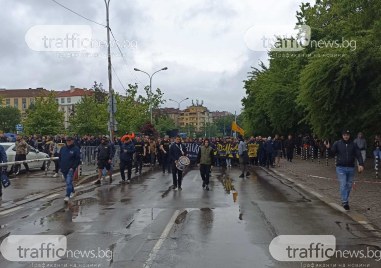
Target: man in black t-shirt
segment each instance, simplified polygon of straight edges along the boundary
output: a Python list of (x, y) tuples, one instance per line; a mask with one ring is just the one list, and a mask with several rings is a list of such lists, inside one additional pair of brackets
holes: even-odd
[(142, 171), (143, 161), (144, 157), (146, 156), (146, 152), (145, 143), (142, 141), (140, 136), (139, 135), (136, 139), (135, 144), (135, 152), (136, 150), (135, 157), (135, 174), (137, 174), (139, 172), (140, 175)]
[(160, 151), (162, 154), (162, 169), (164, 175), (167, 168), (168, 173), (171, 173), (169, 157), (169, 153), (170, 141), (168, 136), (165, 136), (163, 141), (161, 142), (160, 147)]

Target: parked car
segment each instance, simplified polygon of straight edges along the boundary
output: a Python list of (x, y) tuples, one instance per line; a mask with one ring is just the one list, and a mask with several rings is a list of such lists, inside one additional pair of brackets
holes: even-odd
[[(28, 146), (28, 153), (26, 157), (27, 161), (28, 160), (40, 159), (49, 158), (49, 155), (40, 151), (29, 145)], [(8, 162), (14, 162), (15, 160), (16, 151), (15, 144), (14, 142), (10, 142), (8, 143), (0, 143), (0, 145), (4, 147), (7, 156)], [(28, 163), (29, 168), (32, 169), (39, 169), (44, 170), (46, 161), (35, 161), (37, 162), (32, 162)], [(8, 166), (8, 170), (10, 174), (14, 172), (14, 166), (12, 165), (13, 166)]]
[(8, 140), (8, 142), (15, 142), (17, 137), (17, 134), (11, 133), (5, 133), (4, 135)]

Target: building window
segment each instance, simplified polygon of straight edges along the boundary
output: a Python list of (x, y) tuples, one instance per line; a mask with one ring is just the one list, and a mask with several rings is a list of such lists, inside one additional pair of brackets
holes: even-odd
[(56, 101), (58, 105), (59, 103), (59, 99), (57, 97)]
[(65, 103), (65, 98), (61, 98), (61, 104)]
[(71, 97), (68, 97), (67, 99), (67, 103), (71, 103)]
[(14, 100), (14, 107), (17, 108), (18, 108), (18, 100), (16, 97)]
[(27, 106), (26, 102), (26, 98), (23, 98), (22, 101), (22, 110), (26, 110)]
[(6, 106), (9, 107), (10, 105), (10, 99), (6, 99)]

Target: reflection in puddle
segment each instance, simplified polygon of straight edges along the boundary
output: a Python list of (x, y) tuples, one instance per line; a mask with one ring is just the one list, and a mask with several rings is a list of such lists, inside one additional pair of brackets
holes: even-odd
[(225, 190), (227, 194), (233, 193), (232, 194), (234, 204), (235, 203), (237, 202), (238, 198), (238, 193), (235, 188), (233, 182), (233, 181), (230, 177), (225, 174), (217, 176), (218, 180), (222, 183)]

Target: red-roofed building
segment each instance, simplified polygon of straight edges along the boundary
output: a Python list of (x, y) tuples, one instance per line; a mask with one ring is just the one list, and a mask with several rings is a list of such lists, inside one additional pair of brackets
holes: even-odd
[(82, 99), (83, 97), (87, 96), (91, 96), (95, 93), (94, 92), (85, 88), (77, 88), (71, 85), (70, 90), (64, 91), (58, 91), (56, 97), (57, 102), (59, 105), (59, 109), (64, 112), (64, 124), (66, 129), (67, 127), (68, 129), (70, 116), (75, 112), (75, 105), (79, 103)]

